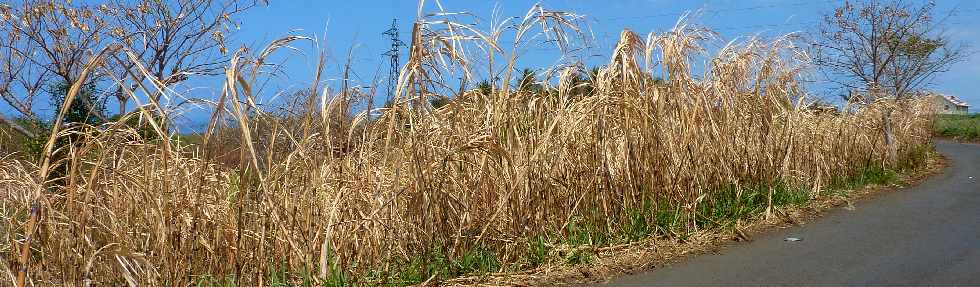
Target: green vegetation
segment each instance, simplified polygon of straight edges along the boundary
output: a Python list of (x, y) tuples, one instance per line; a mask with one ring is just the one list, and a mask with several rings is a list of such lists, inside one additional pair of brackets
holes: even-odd
[[(81, 86), (81, 88), (76, 95), (75, 99), (64, 115), (62, 121), (65, 123), (83, 123), (91, 125), (98, 125), (104, 122), (100, 116), (105, 115), (105, 107), (97, 96), (98, 91), (94, 82), (90, 81)], [(50, 87), (50, 94), (52, 102), (57, 109), (55, 110), (61, 110), (63, 105), (66, 101), (65, 97), (68, 93), (71, 87), (71, 83), (63, 82), (58, 82)]]
[(973, 114), (971, 115), (937, 115), (934, 125), (934, 131), (936, 135), (959, 140), (974, 141), (980, 140), (980, 114)]
[[(39, 136), (31, 137), (27, 136), (16, 131), (4, 124), (0, 122), (0, 153), (5, 154), (15, 154), (27, 159), (32, 160), (36, 159), (43, 151), (43, 146), (48, 138)], [(50, 125), (44, 122), (38, 122), (20, 118), (14, 120), (17, 124), (38, 135), (47, 135), (50, 129)]]

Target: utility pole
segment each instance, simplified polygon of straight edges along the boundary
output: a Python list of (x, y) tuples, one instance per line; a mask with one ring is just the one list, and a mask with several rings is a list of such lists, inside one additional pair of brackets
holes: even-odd
[(399, 40), (399, 34), (397, 26), (397, 18), (392, 21), (391, 28), (384, 32), (382, 34), (389, 37), (391, 43), (390, 49), (382, 55), (389, 57), (390, 67), (389, 67), (387, 91), (387, 99), (386, 103), (390, 103), (393, 98), (396, 91), (396, 87), (398, 80), (400, 66), (399, 68), (399, 54), (400, 48), (406, 44)]

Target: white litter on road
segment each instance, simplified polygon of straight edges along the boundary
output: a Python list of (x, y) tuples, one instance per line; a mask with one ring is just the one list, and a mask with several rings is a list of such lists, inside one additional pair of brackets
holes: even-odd
[(784, 241), (791, 242), (795, 242), (802, 241), (802, 239), (800, 238), (792, 237), (788, 237), (784, 239)]

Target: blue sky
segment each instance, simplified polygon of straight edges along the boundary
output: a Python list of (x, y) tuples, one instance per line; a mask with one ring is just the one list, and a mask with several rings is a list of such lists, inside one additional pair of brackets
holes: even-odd
[[(625, 27), (642, 34), (669, 29), (685, 11), (702, 11), (692, 22), (714, 29), (721, 37), (719, 43), (745, 36), (758, 35), (769, 37), (795, 32), (815, 31), (823, 14), (831, 11), (842, 1), (814, 0), (681, 1), (673, 0), (626, 0), (596, 1), (574, 0), (516, 1), (442, 1), (445, 11), (467, 11), (478, 17), (478, 27), (486, 27), (495, 9), (499, 17), (521, 16), (537, 2), (553, 10), (571, 11), (584, 16), (586, 27), (594, 37), (592, 47), (577, 53), (588, 66), (605, 63), (619, 33)], [(397, 18), (403, 41), (408, 42), (412, 22), (416, 19), (418, 2), (411, 0), (367, 0), (349, 1), (271, 0), (269, 5), (254, 8), (239, 16), (240, 27), (231, 37), (229, 48), (245, 45), (258, 50), (273, 40), (286, 35), (300, 35), (318, 38), (328, 51), (327, 74), (328, 84), (336, 85), (348, 53), (351, 48), (355, 84), (366, 85), (380, 72), (380, 80), (385, 77), (387, 61), (381, 56), (389, 47), (389, 41), (381, 34), (391, 26), (392, 18)], [(296, 50), (283, 52), (275, 59), (285, 65), (282, 76), (271, 81), (261, 101), (273, 102), (277, 91), (297, 90), (309, 86), (315, 66), (316, 56), (310, 42), (296, 43)], [(980, 53), (976, 53), (939, 77), (931, 89), (963, 98), (974, 105), (973, 111), (980, 111)], [(948, 32), (953, 38), (978, 50), (980, 43), (980, 1), (966, 0), (937, 1), (936, 13), (944, 15), (955, 9), (957, 13), (948, 20)], [(560, 59), (558, 50), (538, 47), (526, 50), (520, 61), (520, 68), (549, 66)], [(194, 97), (214, 97), (221, 90), (219, 81), (200, 79), (187, 82), (177, 90)], [(190, 129), (199, 129), (209, 113), (186, 110), (179, 122)], [(813, 94), (834, 97), (818, 84), (813, 85)], [(435, 1), (426, 1), (425, 12), (436, 11)], [(9, 112), (5, 104), (0, 104), (0, 111)], [(375, 98), (384, 101), (383, 91)], [(818, 75), (814, 75), (814, 81), (820, 81)], [(403, 48), (401, 55), (407, 54)]]

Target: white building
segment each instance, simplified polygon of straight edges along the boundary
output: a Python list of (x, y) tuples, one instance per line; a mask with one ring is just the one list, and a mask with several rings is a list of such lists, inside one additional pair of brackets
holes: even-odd
[(968, 114), (970, 105), (961, 99), (949, 95), (935, 94), (934, 97), (937, 109), (937, 113), (942, 114)]

